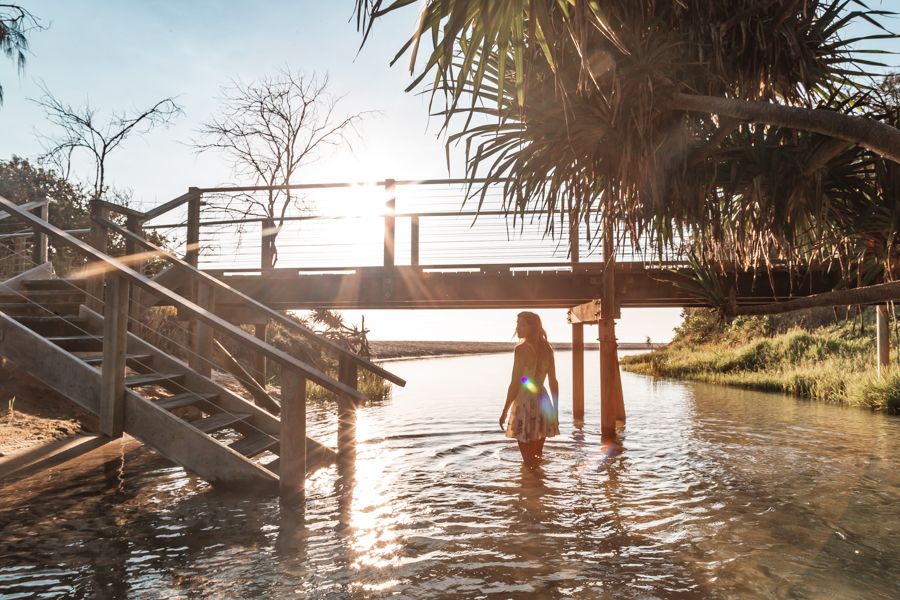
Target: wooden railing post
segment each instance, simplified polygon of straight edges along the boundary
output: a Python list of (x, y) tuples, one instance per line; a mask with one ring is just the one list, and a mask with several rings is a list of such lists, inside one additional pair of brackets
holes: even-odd
[(386, 213), (384, 219), (384, 268), (393, 268), (395, 264), (395, 225), (396, 189), (395, 180), (391, 179), (385, 179), (385, 192), (386, 200), (385, 205)]
[(281, 409), (279, 474), (280, 478), (279, 485), (282, 500), (290, 502), (302, 500), (305, 488), (306, 458), (306, 380), (301, 373), (293, 369), (283, 368), (281, 376), (282, 397)]
[(411, 238), (411, 266), (419, 266), (420, 261), (419, 246), (419, 234), (420, 230), (419, 225), (419, 216), (414, 214), (411, 218), (410, 240)]
[(880, 304), (876, 306), (876, 328), (877, 350), (877, 372), (880, 377), (884, 369), (888, 369), (890, 362), (890, 351), (889, 347), (890, 343), (890, 331), (888, 325), (888, 306), (884, 304)]
[[(139, 326), (143, 319), (142, 292), (138, 287), (131, 291), (131, 296), (129, 306), (129, 316), (131, 317), (129, 325), (129, 329), (141, 337)], [(137, 216), (128, 215), (126, 225), (127, 229), (136, 235), (143, 237), (144, 234), (141, 220)], [(126, 256), (134, 256), (142, 252), (142, 248), (138, 248), (134, 240), (126, 238), (125, 243)], [(143, 275), (145, 272), (145, 261), (141, 260), (139, 261), (130, 261), (129, 263), (132, 268)]]
[(106, 276), (104, 311), (100, 411), (100, 429), (103, 434), (116, 438), (122, 436), (124, 421), (124, 396), (125, 362), (127, 339), (127, 327), (129, 296), (129, 283), (117, 273), (111, 273)]
[[(345, 397), (338, 397), (338, 438), (337, 443), (339, 460), (351, 460), (355, 457), (356, 435), (356, 406), (353, 399)], [(358, 389), (358, 366), (346, 356), (341, 356), (339, 360), (338, 378), (340, 382), (354, 389)]]
[[(49, 259), (49, 253), (48, 238), (46, 234), (34, 227), (33, 239), (32, 258), (34, 264), (38, 265), (46, 263)], [(34, 213), (46, 222), (49, 217), (49, 204), (45, 204), (35, 209)]]
[[(102, 311), (104, 288), (104, 279), (103, 272), (106, 268), (99, 262), (93, 262), (87, 264), (87, 280), (86, 284), (87, 306), (98, 313)], [(106, 227), (99, 223), (97, 219), (108, 219), (110, 210), (93, 201), (90, 208), (92, 216), (90, 237), (89, 242), (92, 247), (105, 254), (108, 246), (108, 232)]]
[[(195, 321), (192, 339), (192, 351), (189, 357), (189, 366), (206, 377), (211, 377), (211, 364), (213, 352), (213, 329), (208, 325), (199, 321)], [(196, 286), (196, 304), (214, 314), (214, 293), (211, 287), (207, 284), (200, 282)]]
[(191, 196), (188, 202), (187, 224), (185, 261), (197, 268), (199, 259), (200, 227), (200, 219), (202, 195), (197, 187), (189, 187), (189, 193)]
[(570, 262), (575, 264), (580, 262), (580, 242), (579, 233), (580, 235), (578, 218), (574, 209), (569, 209), (569, 246)]
[[(200, 224), (202, 200), (202, 195), (197, 187), (190, 187), (188, 191), (190, 195), (187, 204), (187, 223), (185, 261), (192, 266), (196, 268), (199, 262), (200, 244)], [(211, 357), (212, 347), (212, 334), (211, 330), (195, 319), (190, 324), (191, 353), (188, 358), (189, 367), (207, 376), (211, 374), (209, 362), (203, 359)], [(197, 281), (192, 281), (188, 293), (190, 299), (202, 307), (207, 308), (204, 303), (209, 304), (210, 300), (208, 287), (200, 285)]]

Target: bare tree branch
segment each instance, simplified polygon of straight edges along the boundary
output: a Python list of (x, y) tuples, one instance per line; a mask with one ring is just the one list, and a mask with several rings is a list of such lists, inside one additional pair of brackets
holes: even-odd
[[(234, 80), (222, 88), (219, 113), (211, 117), (199, 131), (201, 139), (193, 144), (198, 152), (220, 152), (231, 162), (234, 175), (252, 180), (255, 185), (276, 186), (289, 184), (299, 170), (323, 158), (327, 151), (349, 143), (358, 134), (356, 128), (368, 113), (364, 112), (337, 116), (337, 106), (342, 98), (328, 93), (329, 77), (308, 76), (282, 68), (275, 74), (247, 84)], [(289, 190), (269, 190), (264, 197), (241, 195), (244, 216), (260, 216), (267, 221), (262, 226), (269, 232), (264, 234), (263, 262), (265, 267), (274, 266), (277, 259), (276, 238), (285, 221), (288, 209), (296, 199)], [(235, 210), (234, 200), (219, 208), (229, 212)]]
[(119, 112), (113, 114), (106, 123), (98, 122), (96, 111), (87, 103), (82, 107), (74, 107), (59, 100), (42, 84), (43, 97), (31, 100), (44, 109), (48, 119), (58, 129), (55, 136), (40, 136), (44, 142), (44, 151), (39, 160), (52, 163), (67, 179), (71, 172), (73, 158), (79, 154), (87, 154), (92, 162), (94, 169), (92, 186), (93, 190), (92, 199), (100, 199), (107, 191), (106, 162), (110, 154), (135, 132), (147, 133), (156, 127), (166, 125), (183, 112), (172, 98), (165, 98), (147, 108), (134, 113)]

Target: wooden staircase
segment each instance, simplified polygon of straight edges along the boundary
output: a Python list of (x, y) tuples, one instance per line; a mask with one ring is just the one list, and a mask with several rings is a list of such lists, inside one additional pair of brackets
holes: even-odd
[[(278, 483), (279, 419), (129, 332), (126, 356), (126, 418), (125, 431), (187, 469), (214, 483), (273, 486)], [(100, 413), (95, 391), (99, 389), (103, 362), (103, 316), (85, 307), (84, 281), (55, 279), (24, 279), (13, 289), (0, 289), (0, 336), (0, 352), (24, 368), (39, 380), (61, 392), (93, 414)], [(335, 452), (307, 437), (308, 467), (334, 461)], [(69, 381), (65, 384), (60, 380), (63, 373)]]

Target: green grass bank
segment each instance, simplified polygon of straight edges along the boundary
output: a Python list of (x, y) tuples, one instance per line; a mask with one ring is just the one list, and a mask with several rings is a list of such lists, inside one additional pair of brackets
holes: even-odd
[(686, 309), (684, 323), (677, 329), (672, 343), (665, 348), (644, 354), (622, 357), (622, 369), (637, 373), (736, 386), (765, 391), (785, 392), (814, 400), (900, 413), (900, 364), (897, 360), (898, 351), (896, 318), (891, 320), (891, 360), (893, 366), (879, 377), (876, 371), (875, 311), (872, 307), (862, 311), (828, 308), (761, 317), (739, 317), (728, 323), (723, 322), (714, 311), (705, 309)]

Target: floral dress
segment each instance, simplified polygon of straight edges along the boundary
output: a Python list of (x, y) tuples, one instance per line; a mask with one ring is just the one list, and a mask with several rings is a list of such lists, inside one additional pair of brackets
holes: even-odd
[(526, 363), (519, 389), (510, 409), (510, 415), (505, 437), (514, 438), (521, 442), (530, 442), (559, 434), (558, 417), (558, 408), (553, 402), (544, 384), (550, 365), (546, 358), (542, 361), (536, 357), (537, 352), (533, 352), (531, 364)]

